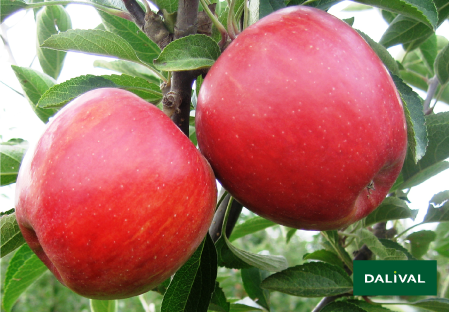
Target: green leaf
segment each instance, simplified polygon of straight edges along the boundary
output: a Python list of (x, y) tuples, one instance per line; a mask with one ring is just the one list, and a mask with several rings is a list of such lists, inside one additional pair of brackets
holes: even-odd
[(261, 306), (270, 311), (270, 292), (267, 290), (261, 288), (261, 284), (263, 280), (269, 276), (269, 272), (252, 267), (253, 268), (243, 269), (241, 271), (242, 280), (244, 288), (249, 297), (255, 301)]
[(160, 10), (165, 10), (169, 13), (172, 13), (177, 12), (178, 8), (178, 0), (155, 0), (154, 3), (159, 9)]
[(437, 76), (439, 81), (442, 85), (447, 83), (449, 80), (449, 43), (443, 50), (439, 52), (435, 60), (434, 66), (435, 70)]
[(0, 217), (1, 217), (13, 214), (15, 211), (15, 209), (13, 208), (10, 209), (5, 211), (0, 212)]
[[(420, 50), (414, 50), (406, 54), (401, 64), (400, 74), (402, 79), (406, 82), (426, 92), (428, 88), (428, 79), (434, 76), (434, 73), (429, 70), (428, 66), (424, 63), (422, 53), (420, 53)], [(433, 69), (433, 62), (432, 67)]]
[(380, 44), (376, 42), (367, 35), (361, 31), (357, 30), (357, 31), (365, 40), (376, 53), (378, 56), (382, 61), (389, 71), (395, 75), (399, 75), (399, 69), (396, 61), (391, 55), (385, 47), (384, 47)]
[(25, 95), (31, 105), (32, 108), (36, 115), (46, 124), (51, 116), (52, 117), (57, 111), (56, 109), (44, 109), (36, 106), (41, 96), (51, 87), (56, 84), (55, 80), (49, 76), (45, 74), (30, 68), (14, 66), (13, 65), (11, 66), (25, 93)]
[(141, 63), (132, 47), (126, 40), (119, 36), (110, 32), (99, 30), (90, 29), (86, 30), (82, 29), (73, 29), (52, 36), (46, 40), (44, 42), (41, 47), (49, 48), (57, 50), (81, 52), (98, 55), (116, 57), (125, 60)]
[[(227, 267), (228, 268), (235, 268), (240, 269), (254, 267), (267, 271), (280, 271), (288, 267), (286, 259), (281, 256), (276, 256), (255, 254), (239, 249), (231, 244), (226, 235), (227, 234), (223, 232), (219, 239), (217, 240), (215, 245), (218, 253), (218, 265)], [(226, 228), (227, 221), (229, 216), (229, 209), (227, 209), (223, 223), (222, 228)], [(231, 196), (230, 204), (234, 200)]]
[(434, 73), (434, 65), (438, 52), (437, 40), (437, 36), (436, 35), (432, 35), (425, 41), (419, 46), (419, 51), (421, 52), (423, 61), (429, 72), (432, 74)]
[(330, 264), (319, 262), (313, 262), (289, 268), (281, 272), (271, 275), (262, 282), (261, 287), (273, 291), (279, 291), (291, 295), (305, 297), (317, 297), (330, 296), (347, 293), (352, 291), (352, 281), (348, 274), (341, 268)]
[(363, 311), (372, 312), (379, 312), (392, 311), (376, 304), (371, 304), (365, 301), (359, 300), (352, 299), (344, 301), (351, 304), (363, 309)]
[(70, 16), (66, 11), (64, 7), (60, 5), (54, 6), (47, 6), (40, 10), (36, 16), (37, 46), (37, 56), (40, 64), (44, 72), (53, 78), (57, 79), (63, 67), (66, 52), (48, 49), (44, 49), (39, 46), (50, 37), (55, 34), (66, 31), (72, 27)]
[(273, 12), (285, 7), (285, 1), (281, 0), (260, 0), (259, 3), (259, 19), (260, 19), (272, 13)]
[(265, 255), (255, 254), (239, 249), (231, 244), (227, 238), (223, 234), (216, 243), (216, 245), (218, 256), (218, 264), (225, 267), (239, 269), (254, 267), (268, 271), (280, 271), (288, 267), (287, 261), (284, 257), (280, 256)]
[(223, 235), (216, 241), (215, 246), (217, 251), (218, 259), (218, 265), (224, 267), (231, 269), (240, 269), (253, 267), (241, 259), (234, 254), (232, 250), (228, 246), (225, 240)]
[(235, 303), (231, 303), (230, 308), (230, 312), (241, 312), (258, 311), (263, 311), (263, 309), (252, 306), (242, 303), (237, 302)]
[[(403, 15), (397, 15), (381, 38), (380, 43), (387, 48), (399, 44), (406, 44), (405, 50), (409, 50), (410, 51), (416, 48), (434, 33), (433, 29), (427, 25), (416, 20)], [(434, 0), (434, 2), (438, 12), (438, 20), (435, 29), (439, 27), (449, 15), (449, 3), (445, 0)]]
[(216, 42), (211, 38), (205, 35), (198, 34), (196, 35), (190, 35), (173, 41), (166, 46), (157, 59), (154, 60), (154, 64), (157, 69), (167, 71), (181, 71), (207, 68), (213, 65), (215, 61), (220, 55), (220, 49)]
[[(285, 1), (279, 0), (261, 0), (259, 1), (250, 1), (249, 6), (249, 17), (248, 21), (249, 25), (253, 24), (262, 18), (277, 10), (282, 8), (285, 7)], [(305, 1), (300, 1), (301, 3), (297, 3), (298, 5)]]
[[(194, 116), (190, 116), (189, 121), (189, 138), (196, 147), (197, 145), (197, 141), (195, 123), (195, 118)], [(195, 93), (192, 93), (192, 97), (191, 102), (194, 107), (196, 107), (196, 101), (197, 101)]]
[(399, 250), (392, 248), (386, 248), (373, 233), (366, 229), (362, 228), (355, 233), (359, 242), (359, 246), (366, 245), (375, 255), (379, 257), (380, 260), (406, 260), (407, 256)]
[(15, 213), (10, 214), (1, 216), (0, 221), (0, 241), (1, 245), (0, 250), (0, 258), (1, 258), (18, 248), (25, 243), (25, 241), (19, 228), (16, 218)]
[(93, 65), (95, 67), (112, 70), (121, 73), (131, 76), (136, 77), (142, 78), (150, 82), (155, 84), (160, 85), (161, 81), (159, 77), (149, 68), (139, 64), (132, 62), (120, 60), (112, 61), (96, 60)]
[(406, 255), (408, 260), (416, 260), (416, 258), (412, 256), (408, 250), (401, 245), (396, 242), (392, 241), (388, 239), (379, 239), (379, 240), (382, 244), (384, 246), (387, 248), (391, 249), (395, 249), (399, 251), (400, 251)]
[(357, 12), (369, 10), (373, 9), (373, 7), (369, 5), (360, 4), (354, 3), (350, 3), (343, 9), (341, 10), (344, 12)]
[(342, 268), (344, 267), (344, 265), (342, 261), (338, 256), (338, 255), (330, 251), (323, 249), (322, 249), (312, 252), (313, 253), (308, 253), (303, 256), (303, 260), (317, 260), (325, 262)]
[(402, 174), (404, 182), (399, 186), (399, 189), (409, 188), (425, 181), (429, 178), (442, 171), (449, 168), (449, 163), (444, 161), (445, 159), (449, 157), (449, 144), (446, 143), (449, 138), (449, 112), (442, 112), (444, 113), (432, 114), (425, 117), (429, 142), (426, 153), (416, 165), (414, 157), (409, 153), (406, 157), (402, 170)]
[(127, 12), (127, 10), (122, 0), (86, 0), (89, 2), (106, 7), (117, 9), (121, 11)]
[(352, 27), (355, 21), (355, 18), (353, 17), (347, 19), (343, 19), (343, 21)]
[(252, 218), (251, 218), (242, 223), (238, 224), (235, 226), (229, 239), (231, 242), (237, 239), (250, 234), (263, 230), (269, 227), (271, 227), (277, 225), (277, 224), (271, 221), (261, 217), (257, 216)]
[(34, 254), (26, 243), (19, 248), (11, 259), (5, 276), (4, 288), (4, 292), (2, 300), (3, 306), (6, 311), (10, 312), (14, 304), (21, 294), (36, 280), (44, 273), (48, 270), (41, 260)]
[(90, 302), (91, 312), (115, 312), (117, 309), (117, 305), (118, 301), (116, 300), (98, 300), (90, 299)]
[(445, 222), (440, 222), (442, 223), (439, 223), (435, 231), (437, 235), (437, 237), (435, 241), (435, 246), (434, 250), (438, 252), (439, 254), (448, 258), (449, 258), (449, 223)]
[(303, 4), (308, 6), (313, 7), (326, 11), (331, 7), (336, 4), (340, 2), (342, 2), (342, 0), (293, 0), (289, 2), (288, 6), (296, 5), (299, 4)]
[(449, 190), (445, 190), (447, 191), (443, 191), (436, 194), (431, 198), (430, 203), (434, 204), (437, 206), (445, 204), (449, 199)]
[(432, 231), (427, 230), (423, 230), (421, 231), (415, 232), (407, 236), (406, 239), (410, 241), (411, 245), (411, 253), (415, 258), (420, 259), (426, 254), (427, 254), (430, 244), (430, 243), (436, 239), (436, 233)]
[(70, 101), (82, 94), (93, 89), (110, 87), (113, 88), (118, 86), (110, 80), (102, 77), (102, 76), (87, 75), (70, 79), (60, 84), (55, 85), (45, 92), (39, 101), (38, 106), (42, 108), (55, 108), (59, 109), (61, 108)]
[(215, 281), (217, 274), (217, 256), (213, 242), (208, 233), (202, 243), (188, 261), (177, 271), (164, 295), (161, 308), (161, 312), (194, 311), (207, 311), (209, 303), (215, 288)]
[(293, 228), (288, 228), (288, 230), (286, 234), (286, 243), (288, 244), (293, 236), (294, 236), (297, 231), (297, 229)]
[(145, 100), (155, 103), (159, 102), (162, 98), (162, 94), (158, 85), (149, 82), (141, 78), (124, 75), (106, 75), (102, 76), (86, 75), (84, 76), (76, 77), (54, 86), (45, 92), (38, 104), (41, 108), (56, 108), (60, 109), (70, 101), (84, 93), (94, 89), (110, 87), (111, 88), (120, 88), (134, 93)]
[(365, 227), (381, 222), (385, 222), (391, 220), (396, 220), (410, 218), (414, 221), (419, 211), (418, 209), (414, 210), (410, 209), (407, 205), (405, 201), (400, 199), (396, 197), (387, 197), (381, 204), (381, 205), (364, 219), (364, 225)]
[(418, 95), (406, 84), (398, 77), (393, 75), (393, 80), (402, 99), (405, 104), (404, 109), (407, 122), (408, 142), (409, 149), (413, 156), (415, 163), (417, 162), (425, 155), (428, 141), (422, 102)]
[(21, 139), (14, 139), (7, 142), (0, 143), (0, 185), (2, 186), (10, 184), (15, 183), (21, 163), (25, 153), (28, 148), (28, 142)]
[(321, 234), (329, 243), (332, 248), (332, 251), (335, 252), (348, 268), (352, 271), (353, 269), (352, 259), (344, 248), (340, 245), (338, 232), (336, 231), (322, 231)]
[(389, 24), (391, 23), (398, 14), (390, 12), (391, 11), (381, 10), (381, 13), (384, 20)]
[(198, 142), (197, 143), (196, 128), (193, 126), (189, 125), (189, 138), (194, 145), (197, 146)]
[(213, 311), (224, 312), (229, 312), (230, 310), (230, 304), (227, 300), (225, 295), (223, 291), (220, 287), (218, 282), (215, 282), (215, 289), (212, 295), (211, 301), (210, 301), (208, 309)]
[(440, 207), (436, 207), (432, 204), (429, 205), (427, 212), (424, 218), (423, 223), (441, 222), (448, 221), (449, 221), (449, 202), (446, 202), (445, 204)]
[(126, 19), (109, 14), (100, 10), (97, 10), (107, 30), (112, 33), (118, 35), (127, 41), (134, 50), (138, 58), (143, 62), (153, 67), (153, 60), (157, 58), (161, 51), (157, 44), (147, 37), (135, 23)]
[(436, 29), (438, 21), (438, 14), (435, 5), (432, 0), (391, 0), (387, 1), (375, 0), (354, 0), (357, 2), (364, 4), (370, 5), (409, 17), (425, 24), (434, 29)]
[[(406, 53), (401, 64), (403, 67), (400, 71), (401, 78), (410, 85), (427, 92), (429, 79), (435, 76), (434, 65), (437, 54), (447, 46), (449, 42), (445, 37), (432, 34), (429, 38), (420, 45), (418, 49)], [(438, 86), (436, 94), (439, 94), (439, 100), (449, 104), (449, 85), (444, 86)]]
[(398, 15), (391, 23), (381, 38), (379, 42), (381, 44), (387, 48), (400, 44), (410, 43), (414, 41), (419, 39), (424, 41), (433, 33), (432, 29), (427, 26), (426, 25), (415, 20), (402, 15)]
[(6, 18), (15, 13), (25, 8), (26, 8), (27, 4), (22, 0), (1, 0), (0, 3), (0, 23), (3, 23)]
[(324, 307), (321, 311), (322, 312), (367, 312), (367, 310), (345, 301), (341, 301), (337, 302), (332, 302)]
[(444, 298), (427, 298), (429, 299), (420, 300), (415, 302), (409, 303), (402, 303), (410, 306), (422, 308), (430, 311), (441, 312), (445, 311), (449, 311), (449, 300)]

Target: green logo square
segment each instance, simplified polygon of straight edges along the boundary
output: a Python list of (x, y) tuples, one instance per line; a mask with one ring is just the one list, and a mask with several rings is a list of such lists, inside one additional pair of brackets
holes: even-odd
[(358, 296), (363, 295), (388, 295), (407, 296), (424, 295), (437, 296), (437, 260), (391, 260), (359, 261), (355, 260), (354, 263), (353, 279), (354, 295)]

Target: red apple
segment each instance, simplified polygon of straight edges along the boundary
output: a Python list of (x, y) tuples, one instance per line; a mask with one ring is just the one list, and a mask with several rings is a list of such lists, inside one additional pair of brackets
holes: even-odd
[(206, 76), (199, 93), (196, 120), (196, 128), (199, 147), (210, 163), (219, 181), (238, 201), (257, 214), (280, 224), (300, 229), (327, 230), (344, 227), (368, 215), (382, 202), (400, 172), (406, 152), (407, 142), (406, 124), (402, 104), (389, 73), (368, 44), (347, 24), (325, 12), (312, 8), (297, 6), (276, 11), (243, 31), (222, 54)]
[(34, 149), (28, 152), (19, 173), (16, 189), (16, 213), (18, 224), (29, 246), (54, 274), (60, 282), (77, 293), (88, 298), (107, 299), (125, 298), (143, 293), (153, 288), (173, 274), (194, 252), (206, 234), (212, 219), (216, 202), (216, 187), (214, 175), (207, 162), (197, 149), (169, 118), (153, 105), (124, 90), (106, 88), (91, 91), (74, 100), (58, 113), (48, 126)]

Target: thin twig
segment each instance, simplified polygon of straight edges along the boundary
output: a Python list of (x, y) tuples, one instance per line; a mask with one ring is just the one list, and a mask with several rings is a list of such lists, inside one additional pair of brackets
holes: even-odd
[(341, 297), (346, 296), (345, 294), (341, 295), (337, 295), (328, 297), (324, 297), (315, 307), (312, 312), (318, 312), (322, 310), (325, 306), (332, 302)]
[(436, 92), (439, 85), (439, 81), (437, 77), (438, 76), (435, 76), (429, 80), (429, 86), (427, 92), (427, 96), (423, 104), (423, 111), (425, 115), (428, 115), (432, 113), (432, 109), (430, 108), (430, 104)]
[(1, 83), (13, 91), (19, 95), (23, 97), (24, 97), (26, 96), (22, 93), (16, 90), (2, 81), (0, 79), (0, 83)]
[(4, 45), (4, 47), (8, 55), (9, 61), (12, 65), (17, 65), (9, 43), (7, 31), (8, 30), (6, 24), (2, 23), (0, 26), (0, 35)]

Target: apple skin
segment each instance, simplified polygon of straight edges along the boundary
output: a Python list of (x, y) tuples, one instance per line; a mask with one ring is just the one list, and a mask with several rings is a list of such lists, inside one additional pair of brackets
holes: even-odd
[(34, 149), (28, 152), (20, 169), (16, 187), (16, 213), (18, 224), (29, 246), (53, 273), (61, 283), (80, 295), (95, 299), (114, 299), (131, 297), (148, 291), (169, 277), (188, 260), (204, 238), (211, 223), (216, 203), (216, 184), (214, 175), (208, 163), (196, 148), (168, 117), (153, 105), (131, 93), (120, 89), (104, 88), (85, 93), (62, 109), (49, 124)]
[(280, 224), (299, 229), (318, 230), (330, 230), (345, 227), (366, 216), (382, 202), (401, 170), (407, 149), (406, 122), (401, 101), (391, 77), (378, 57), (364, 40), (346, 23), (318, 9), (296, 6), (276, 11), (244, 30), (226, 49), (209, 71), (200, 89), (196, 114), (196, 132), (200, 150), (209, 161), (219, 182), (243, 205), (257, 214)]

